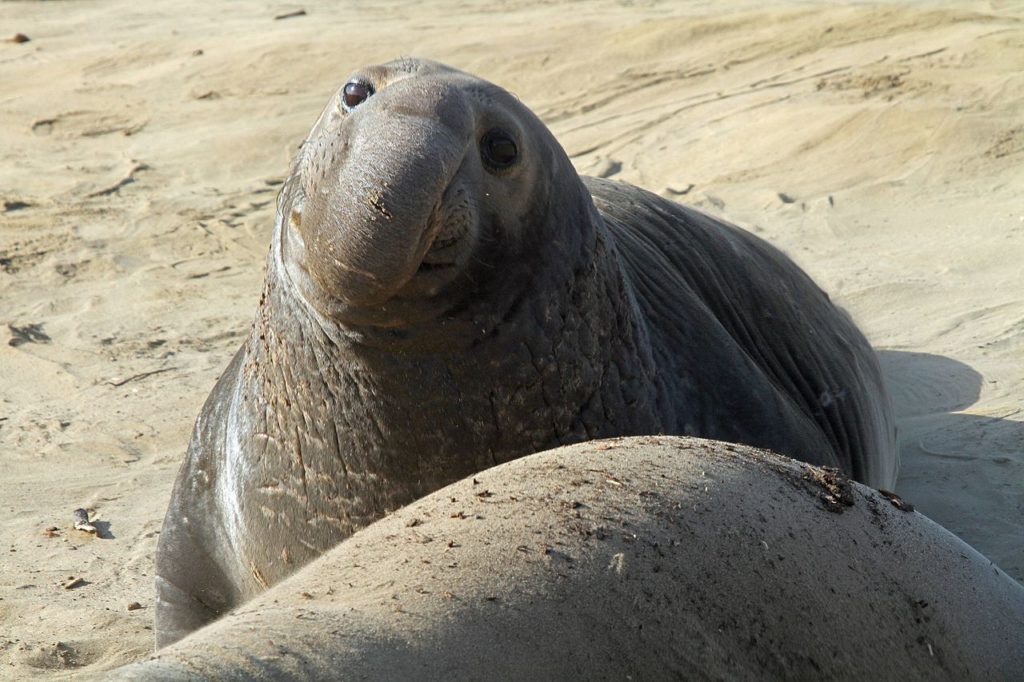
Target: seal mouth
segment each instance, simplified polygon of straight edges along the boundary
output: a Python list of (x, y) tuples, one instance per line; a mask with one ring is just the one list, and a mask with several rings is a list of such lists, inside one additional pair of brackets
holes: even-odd
[(457, 237), (446, 237), (434, 239), (418, 267), (418, 272), (430, 272), (448, 268), (458, 267), (465, 234)]
[[(425, 232), (428, 243), (418, 268), (418, 272), (428, 272), (440, 269), (453, 267), (457, 266), (459, 251), (458, 247), (465, 236), (465, 230), (461, 229), (457, 216), (450, 216), (446, 206), (447, 202), (442, 198), (432, 212)], [(447, 189), (445, 195), (449, 194)]]
[(403, 297), (419, 294), (434, 295), (460, 272), (468, 260), (475, 240), (478, 206), (467, 186), (461, 168), (454, 175), (452, 180), (431, 212), (424, 234), (425, 248), (416, 272), (402, 292)]

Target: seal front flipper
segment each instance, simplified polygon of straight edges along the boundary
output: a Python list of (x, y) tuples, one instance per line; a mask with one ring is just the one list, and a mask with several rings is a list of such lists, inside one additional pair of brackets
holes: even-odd
[(238, 600), (238, 591), (229, 577), (225, 562), (233, 558), (226, 554), (223, 515), (217, 502), (218, 459), (211, 454), (223, 451), (225, 416), (223, 412), (230, 401), (221, 397), (236, 390), (236, 377), (245, 350), (240, 350), (213, 390), (197, 420), (186, 459), (178, 474), (157, 547), (155, 562), (157, 595), (155, 610), (156, 648), (163, 648), (226, 613)]
[[(158, 570), (156, 581), (157, 594), (155, 623), (156, 645), (158, 649), (173, 643), (217, 618), (227, 610), (227, 601), (224, 597), (227, 581), (213, 579), (217, 572), (212, 562), (202, 560), (192, 563), (167, 563), (160, 560), (161, 550), (158, 550), (157, 560)], [(178, 536), (167, 543), (164, 551), (200, 553), (201, 549), (188, 537), (187, 529), (177, 526), (174, 531), (165, 531)], [(214, 587), (219, 581), (221, 588)]]

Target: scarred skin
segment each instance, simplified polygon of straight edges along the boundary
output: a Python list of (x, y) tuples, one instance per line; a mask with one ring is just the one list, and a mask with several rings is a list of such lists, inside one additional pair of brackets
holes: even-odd
[[(835, 466), (873, 487), (892, 487), (898, 466), (892, 418), (873, 351), (846, 315), (782, 253), (746, 232), (633, 187), (579, 176), (550, 132), (520, 101), (496, 86), (430, 61), (403, 60), (358, 71), (348, 80), (369, 84), (373, 94), (350, 108), (339, 91), (310, 133), (280, 196), (265, 285), (251, 333), (211, 393), (197, 421), (187, 456), (177, 480), (157, 551), (157, 645), (167, 645), (259, 592), (390, 511), (487, 467), (558, 445), (611, 436), (650, 434), (694, 435), (764, 447), (812, 463)], [(494, 129), (515, 142), (515, 162), (498, 168), (481, 149)]]

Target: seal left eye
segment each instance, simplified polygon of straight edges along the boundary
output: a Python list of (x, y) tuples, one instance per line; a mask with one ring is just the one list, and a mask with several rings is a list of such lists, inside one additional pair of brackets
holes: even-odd
[(362, 103), (372, 95), (374, 91), (372, 87), (367, 82), (357, 80), (347, 83), (344, 87), (342, 93), (342, 99), (344, 104), (347, 109), (352, 109)]
[(518, 148), (510, 133), (500, 128), (494, 128), (485, 133), (479, 142), (481, 155), (487, 167), (497, 171), (503, 170), (513, 165), (518, 158)]

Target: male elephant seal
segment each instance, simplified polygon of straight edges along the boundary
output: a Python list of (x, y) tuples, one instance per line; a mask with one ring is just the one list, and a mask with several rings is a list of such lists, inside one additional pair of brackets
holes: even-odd
[(1024, 671), (1024, 589), (964, 543), (920, 514), (901, 510), (882, 495), (834, 474), (753, 448), (688, 438), (642, 437), (579, 444), (516, 460), (474, 475), (422, 499), (354, 535), (311, 564), (221, 620), (157, 654), (154, 659), (119, 672), (120, 679), (587, 680), (753, 680), (774, 679), (1011, 680)]
[(834, 466), (871, 486), (892, 486), (897, 467), (892, 420), (874, 354), (854, 325), (803, 272), (775, 248), (739, 229), (627, 185), (580, 177), (551, 133), (517, 98), (489, 83), (433, 62), (402, 60), (357, 71), (319, 116), (281, 192), (262, 299), (249, 336), (213, 390), (197, 421), (186, 461), (180, 471), (157, 550), (157, 642), (166, 645), (254, 595), (386, 513), (473, 472), (556, 445), (618, 435), (686, 434), (760, 446), (812, 463)]

